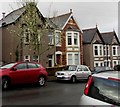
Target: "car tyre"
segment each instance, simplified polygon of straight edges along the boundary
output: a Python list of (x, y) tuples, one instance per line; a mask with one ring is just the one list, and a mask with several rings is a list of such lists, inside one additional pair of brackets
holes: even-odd
[(76, 82), (76, 77), (74, 76), (71, 77), (71, 82), (74, 83)]
[(2, 90), (7, 90), (9, 88), (10, 84), (9, 79), (7, 78), (2, 78)]
[(44, 86), (46, 81), (44, 76), (40, 76), (38, 80), (39, 87), (40, 86)]

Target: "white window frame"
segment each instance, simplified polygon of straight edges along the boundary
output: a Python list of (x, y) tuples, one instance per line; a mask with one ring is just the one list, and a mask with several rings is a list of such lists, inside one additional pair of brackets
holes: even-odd
[[(36, 61), (39, 62), (39, 55), (33, 55), (32, 58), (33, 62), (34, 61), (38, 60)], [(37, 56), (37, 59), (34, 58), (34, 56)]]
[[(54, 40), (53, 35), (49, 34), (48, 37), (48, 44), (50, 45), (54, 45)], [(50, 41), (49, 39), (50, 37)]]
[[(118, 50), (118, 46), (112, 46), (112, 55), (114, 56), (118, 56), (118, 52), (119, 54)], [(113, 48), (115, 48), (115, 55), (113, 54), (114, 52), (113, 53)]]
[[(98, 57), (102, 57), (103, 56), (103, 52), (104, 52), (103, 49), (103, 45), (99, 44), (93, 44), (93, 51), (95, 58), (97, 56)], [(98, 55), (95, 55), (95, 47), (97, 47), (97, 49)], [(102, 54), (100, 54), (100, 51), (102, 52)], [(102, 47), (101, 50), (100, 50), (100, 47)]]
[(117, 66), (119, 62), (118, 60), (113, 60), (113, 68), (115, 65), (116, 64), (114, 63), (115, 61)]
[[(24, 61), (30, 61), (30, 55), (24, 55)], [(25, 57), (29, 56), (28, 57), (28, 58)]]
[[(61, 31), (57, 30), (55, 30), (55, 46), (61, 46)], [(60, 35), (57, 35), (58, 32)]]
[[(25, 44), (29, 44), (30, 42), (30, 35), (29, 30), (26, 31), (25, 29), (24, 34), (24, 42)], [(29, 41), (26, 41), (26, 37), (28, 36)], [(27, 36), (27, 34), (28, 34), (28, 35)]]
[[(80, 45), (79, 32), (71, 31), (67, 31), (66, 34), (66, 44), (67, 48), (69, 46), (77, 46), (79, 47)], [(71, 34), (71, 42), (72, 41), (71, 45), (68, 45), (68, 38), (70, 35), (67, 34)], [(74, 43), (75, 36), (77, 36), (77, 45)], [(73, 35), (76, 34), (78, 35)]]
[(100, 65), (101, 67), (101, 63), (103, 67), (104, 65), (103, 61), (94, 61), (94, 66), (95, 68), (97, 63), (99, 67)]
[(80, 63), (80, 53), (78, 52), (67, 52), (67, 65), (69, 65), (68, 60), (68, 55), (71, 54), (72, 56), (71, 60), (72, 58), (72, 63), (70, 64), (75, 65), (75, 54), (78, 54), (78, 66)]

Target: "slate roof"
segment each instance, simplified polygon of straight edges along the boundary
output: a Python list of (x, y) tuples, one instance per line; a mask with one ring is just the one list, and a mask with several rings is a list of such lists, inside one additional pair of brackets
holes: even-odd
[(114, 31), (112, 32), (101, 33), (101, 35), (104, 40), (106, 44), (112, 44), (112, 42), (114, 37), (114, 35), (116, 39), (119, 44), (119, 40), (115, 32)]
[[(6, 15), (4, 19), (2, 18), (0, 21), (0, 27), (7, 25), (13, 23), (17, 20), (18, 20), (19, 17), (25, 12), (25, 8), (23, 7), (20, 8), (13, 11), (7, 15)], [(41, 20), (45, 21), (45, 19), (41, 13), (40, 12), (38, 8), (36, 7), (38, 13), (41, 19)], [(4, 25), (3, 24), (4, 22)]]
[(70, 16), (71, 16), (72, 12), (58, 16), (54, 18), (51, 18), (51, 20), (54, 24), (55, 23), (56, 26), (60, 29), (62, 29)]
[(20, 8), (16, 10), (15, 10), (7, 15), (7, 17), (6, 15), (3, 21), (3, 18), (0, 20), (0, 27), (2, 27), (2, 23), (4, 22), (4, 25), (6, 25), (10, 24), (14, 22), (22, 15), (25, 10), (24, 7)]
[(95, 34), (96, 34), (97, 30), (97, 28), (93, 28), (89, 29), (82, 30), (83, 32), (83, 43), (88, 43), (88, 44), (92, 42), (93, 39)]

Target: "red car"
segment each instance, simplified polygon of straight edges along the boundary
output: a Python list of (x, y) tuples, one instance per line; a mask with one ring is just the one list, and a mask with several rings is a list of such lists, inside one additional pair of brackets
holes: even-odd
[(48, 73), (47, 73), (45, 68), (40, 64), (33, 62), (18, 62), (16, 63), (12, 63), (5, 65), (0, 68), (0, 77), (2, 77), (2, 89), (5, 90), (3, 89), (8, 89), (11, 85), (20, 84), (36, 83), (37, 83), (41, 86), (43, 86), (45, 83), (47, 79)]

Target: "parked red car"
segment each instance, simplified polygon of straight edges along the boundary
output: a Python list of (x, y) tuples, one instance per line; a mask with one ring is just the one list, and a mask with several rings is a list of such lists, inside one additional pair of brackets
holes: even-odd
[(48, 73), (47, 73), (45, 68), (40, 64), (33, 62), (15, 62), (17, 63), (12, 63), (5, 65), (0, 68), (0, 78), (2, 78), (2, 83), (1, 81), (2, 85), (1, 83), (2, 87), (2, 89), (8, 89), (11, 85), (20, 84), (36, 83), (37, 83), (41, 86), (43, 86), (45, 83), (47, 79)]

